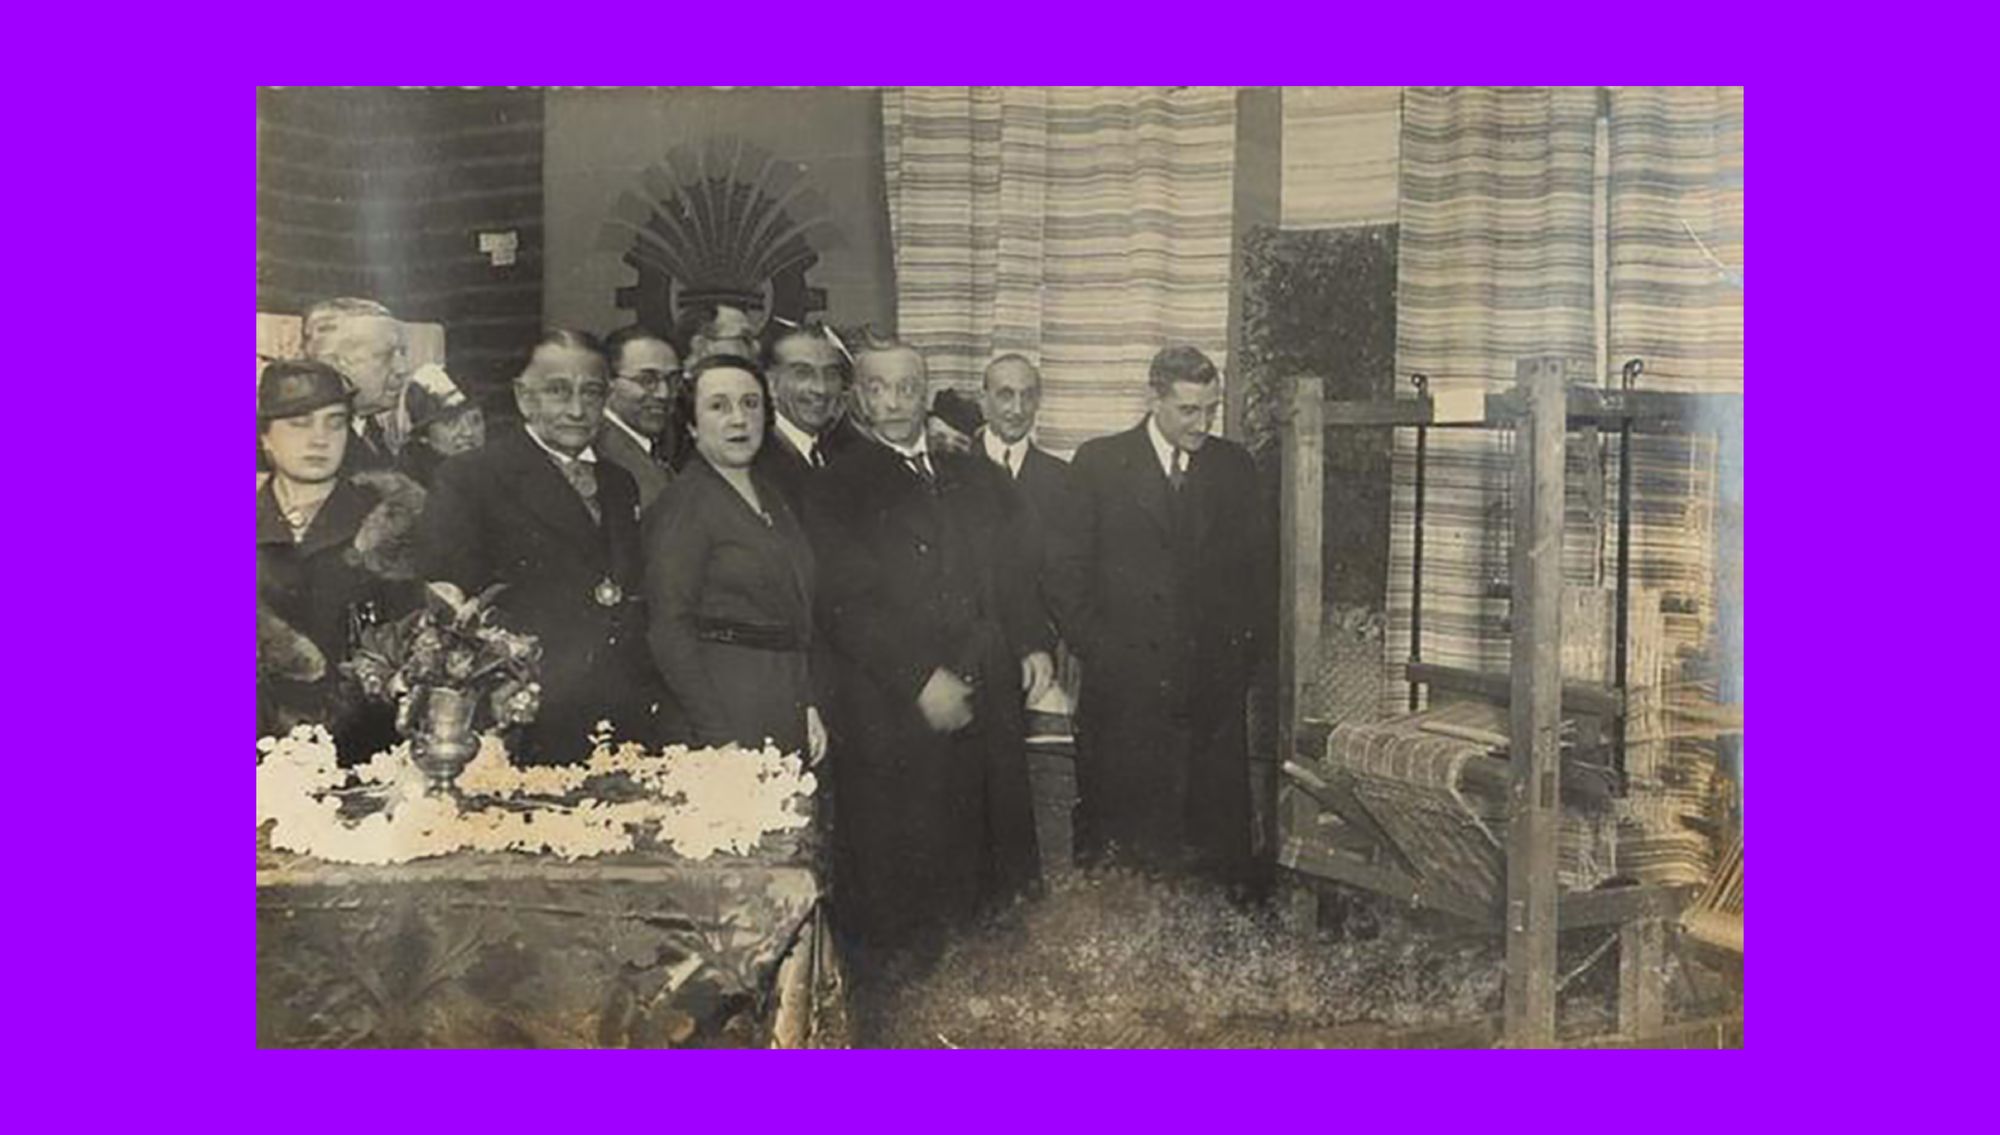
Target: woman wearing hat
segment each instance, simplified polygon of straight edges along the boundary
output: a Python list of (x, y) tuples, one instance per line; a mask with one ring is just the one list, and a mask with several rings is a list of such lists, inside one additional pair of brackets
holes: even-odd
[(352, 391), (338, 370), (314, 361), (278, 361), (265, 368), (258, 386), (258, 445), (273, 471), (258, 489), (258, 735), (279, 735), (304, 722), (327, 725), (345, 761), (359, 761), (394, 743), (393, 713), (386, 705), (364, 704), (340, 673), (360, 626), (394, 617), (414, 607), (422, 597), (410, 557), (411, 537), (425, 493), (407, 477), (388, 471), (340, 473), (351, 437)]
[(650, 648), (682, 721), (665, 723), (669, 739), (707, 746), (733, 742), (752, 747), (770, 743), (815, 762), (824, 753), (826, 741), (811, 683), (813, 556), (802, 529), (773, 480), (752, 466), (769, 423), (770, 404), (764, 379), (753, 363), (739, 356), (709, 356), (694, 365), (682, 390), (681, 420), (692, 423), (693, 456), (647, 510), (643, 519)]
[(484, 416), (479, 406), (468, 398), (440, 366), (428, 364), (414, 372), (404, 390), (404, 409), (409, 422), (409, 439), (400, 457), (401, 470), (423, 486), (430, 487), (436, 467), (446, 458), (481, 447), (485, 441)]

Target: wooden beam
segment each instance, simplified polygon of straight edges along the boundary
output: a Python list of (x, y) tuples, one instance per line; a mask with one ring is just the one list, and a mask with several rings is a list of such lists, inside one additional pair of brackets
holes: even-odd
[(1640, 918), (1666, 919), (1676, 917), (1692, 897), (1693, 888), (1640, 885), (1587, 891), (1566, 892), (1560, 896), (1558, 925), (1563, 930), (1624, 923)]
[[(1482, 696), (1498, 702), (1510, 702), (1514, 689), (1513, 675), (1426, 663), (1410, 663), (1406, 669), (1406, 679)], [(1567, 712), (1607, 716), (1623, 714), (1624, 698), (1615, 688), (1599, 683), (1579, 681), (1562, 682), (1561, 707)], [(1517, 638), (1520, 631), (1521, 621), (1518, 611), (1514, 619)]]
[(1659, 918), (1642, 918), (1620, 925), (1620, 951), (1618, 1013), (1620, 1034), (1639, 1039), (1660, 1032), (1665, 1018), (1665, 991), (1666, 921)]
[(1280, 513), (1282, 588), (1279, 627), (1281, 673), (1278, 687), (1279, 761), (1287, 760), (1296, 750), (1300, 710), (1307, 687), (1317, 678), (1321, 649), (1323, 562), (1324, 395), (1321, 380), (1314, 376), (1295, 379), (1281, 425)]
[(1513, 617), (1510, 705), (1510, 762), (1513, 772), (1507, 854), (1506, 969), (1503, 1015), (1508, 1042), (1515, 1047), (1552, 1045), (1555, 1039), (1561, 678), (1561, 544), (1564, 515), (1564, 468), (1566, 359), (1526, 358), (1517, 363), (1517, 380), (1527, 399), (1527, 413), (1517, 427), (1514, 452)]

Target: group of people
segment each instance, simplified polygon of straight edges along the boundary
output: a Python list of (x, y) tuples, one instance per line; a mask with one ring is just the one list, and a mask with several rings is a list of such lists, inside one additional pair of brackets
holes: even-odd
[(410, 370), (400, 324), (380, 304), (346, 298), (305, 313), (302, 358), (267, 364), (259, 380), (259, 732), (307, 721), (327, 723), (348, 760), (393, 742), (392, 721), (342, 683), (338, 668), (362, 629), (413, 607), (426, 581), (449, 581), (470, 595), (497, 585), (498, 617), (541, 640), (541, 710), (509, 743), (518, 762), (581, 760), (599, 723), (648, 744), (776, 746), (812, 761), (829, 784), (835, 923), (852, 941), (906, 948), (1035, 883), (1040, 873), (1025, 750), (1026, 708), (1056, 682), (1058, 652), (1077, 660), (1078, 852), (1085, 859), (1200, 872), (1240, 886), (1253, 879), (1244, 696), (1275, 619), (1275, 539), (1246, 450), (1213, 434), (1222, 385), (1212, 361), (1190, 346), (1164, 348), (1150, 363), (1146, 416), (1128, 430), (1086, 442), (1068, 463), (1033, 442), (1042, 378), (1031, 359), (1012, 353), (990, 363), (972, 421), (933, 400), (923, 353), (897, 339), (773, 321), (759, 334), (729, 308), (709, 312), (679, 335), (628, 327), (602, 340), (567, 329), (544, 336), (512, 383), (519, 422), (489, 423), (440, 370)]

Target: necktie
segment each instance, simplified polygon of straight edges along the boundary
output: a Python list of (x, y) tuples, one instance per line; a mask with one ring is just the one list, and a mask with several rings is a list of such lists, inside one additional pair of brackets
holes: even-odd
[(904, 459), (911, 470), (928, 485), (934, 478), (932, 469), (927, 458), (927, 454), (921, 453), (905, 455)]
[(364, 424), (362, 434), (364, 439), (376, 454), (385, 456), (390, 453), (389, 443), (383, 426), (379, 417), (369, 417)]
[(601, 523), (602, 518), (601, 508), (597, 500), (598, 486), (594, 463), (578, 459), (559, 462), (559, 466), (578, 494), (594, 521)]
[(809, 446), (806, 457), (809, 466), (816, 469), (824, 468), (826, 464), (825, 458), (818, 442), (814, 441)]
[(1186, 453), (1177, 449), (1173, 453), (1171, 471), (1168, 476), (1170, 487), (1176, 494), (1183, 488), (1186, 476)]
[(1006, 464), (1011, 476), (1016, 479), (1019, 477), (1024, 460), (1025, 452), (1025, 443), (1018, 446), (1009, 448), (1006, 453)]

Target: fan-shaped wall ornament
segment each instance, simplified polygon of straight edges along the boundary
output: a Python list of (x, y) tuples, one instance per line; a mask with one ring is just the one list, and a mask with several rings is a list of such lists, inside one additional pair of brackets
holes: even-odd
[(697, 145), (679, 145), (635, 178), (600, 225), (599, 251), (617, 253), (637, 272), (636, 284), (618, 289), (616, 305), (633, 312), (638, 323), (665, 332), (688, 310), (707, 303), (740, 307), (758, 327), (774, 316), (794, 323), (827, 307), (824, 289), (812, 287), (806, 279), (822, 253), (841, 247), (846, 238), (803, 165), (777, 156), (740, 137), (726, 134)]

